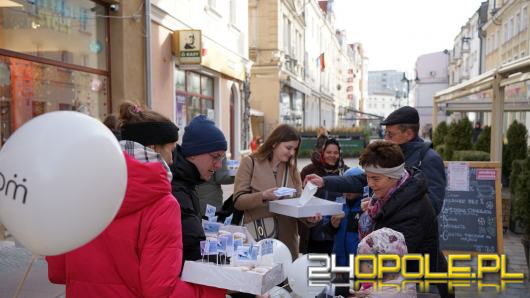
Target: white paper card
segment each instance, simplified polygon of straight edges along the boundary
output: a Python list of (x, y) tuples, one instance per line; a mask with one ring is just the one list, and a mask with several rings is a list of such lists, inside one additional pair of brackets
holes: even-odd
[(308, 182), (304, 188), (301, 196), (298, 202), (300, 206), (303, 206), (312, 199), (315, 193), (317, 192), (318, 188), (317, 186), (310, 182)]
[(214, 217), (214, 215), (215, 217), (216, 207), (209, 204), (206, 205), (205, 216), (208, 218)]
[(469, 163), (463, 162), (449, 162), (448, 165), (448, 189), (451, 191), (469, 191)]

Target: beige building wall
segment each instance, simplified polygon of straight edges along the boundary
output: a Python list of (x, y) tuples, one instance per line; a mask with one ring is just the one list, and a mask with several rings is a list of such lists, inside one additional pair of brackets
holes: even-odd
[[(146, 104), (146, 96), (145, 85), (146, 87), (145, 47), (144, 26), (144, 17), (142, 17), (136, 20), (131, 18), (119, 19), (110, 18), (110, 56), (111, 66), (110, 71), (112, 107), (112, 112), (116, 114), (119, 110), (119, 105), (125, 100), (131, 100)], [(120, 10), (115, 13), (111, 13), (112, 16), (130, 16), (138, 13), (138, 9), (144, 1), (138, 0), (120, 1)], [(144, 16), (144, 9), (139, 12)]]
[[(283, 6), (283, 1), (277, 0), (265, 1), (249, 0), (249, 47), (250, 59), (254, 62), (251, 71), (251, 92), (250, 103), (252, 108), (264, 113), (264, 132), (267, 136), (280, 122), (280, 80), (286, 78), (287, 74), (282, 67), (282, 63), (284, 63), (287, 45), (283, 43), (284, 33), (283, 15), (289, 16), (289, 10)], [(293, 26), (296, 23), (292, 21)]]
[[(152, 47), (151, 70), (154, 78), (151, 83), (152, 89), (152, 108), (156, 111), (161, 113), (165, 116), (174, 121), (175, 121), (174, 86), (174, 61), (171, 49), (172, 31), (155, 23), (151, 24), (151, 43)], [(183, 127), (180, 127), (180, 133), (183, 134)]]
[(266, 136), (280, 123), (279, 118), (279, 100), (280, 86), (278, 72), (258, 73), (253, 72), (251, 80), (251, 96), (250, 103), (252, 108), (264, 113), (265, 123), (264, 132)]
[(505, 1), (500, 7), (498, 2), (497, 5), (498, 11), (492, 16), (490, 16), (488, 22), (482, 27), (486, 34), (486, 48), (485, 69), (490, 70), (504, 63), (512, 61), (528, 55), (529, 51), (529, 20), (528, 16), (529, 10), (527, 1)]
[[(230, 1), (213, 1), (201, 0), (193, 1), (183, 0), (169, 1), (153, 0), (152, 5), (151, 45), (152, 57), (152, 97), (153, 105), (167, 116), (176, 121), (175, 76), (175, 66), (182, 70), (191, 71), (213, 79), (214, 114), (213, 119), (224, 134), (228, 142), (227, 156), (237, 159), (246, 149), (245, 134), (242, 123), (244, 116), (243, 97), (241, 93), (247, 70), (248, 58), (248, 1), (244, 0)], [(201, 30), (202, 36), (202, 61), (200, 65), (185, 65), (178, 60), (178, 49), (172, 41), (173, 35), (179, 31), (188, 29)], [(231, 120), (231, 98), (233, 92), (234, 102), (234, 116)]]

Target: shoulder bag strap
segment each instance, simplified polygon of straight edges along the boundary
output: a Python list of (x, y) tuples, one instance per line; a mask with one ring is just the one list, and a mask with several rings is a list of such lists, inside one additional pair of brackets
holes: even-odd
[(283, 185), (282, 185), (283, 187), (287, 187), (289, 172), (289, 165), (290, 164), (286, 163), (285, 171), (283, 179)]

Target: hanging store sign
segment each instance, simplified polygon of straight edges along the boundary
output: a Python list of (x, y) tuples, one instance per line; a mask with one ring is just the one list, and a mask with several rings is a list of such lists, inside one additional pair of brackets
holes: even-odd
[(173, 51), (179, 60), (180, 64), (201, 64), (201, 60), (202, 56), (201, 54), (202, 46), (202, 35), (200, 30), (181, 30), (179, 31), (175, 31), (173, 35)]

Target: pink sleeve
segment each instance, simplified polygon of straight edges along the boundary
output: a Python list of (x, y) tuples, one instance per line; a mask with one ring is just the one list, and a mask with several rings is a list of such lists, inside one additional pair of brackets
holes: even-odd
[(48, 264), (48, 275), (49, 281), (55, 284), (66, 284), (66, 275), (65, 254), (55, 256), (49, 256), (45, 257)]

